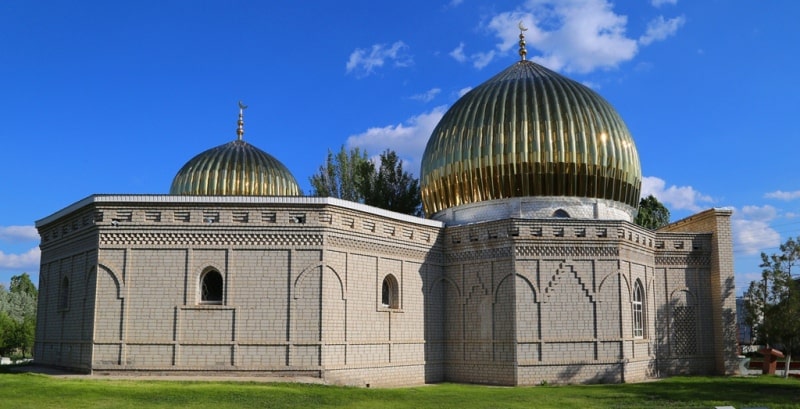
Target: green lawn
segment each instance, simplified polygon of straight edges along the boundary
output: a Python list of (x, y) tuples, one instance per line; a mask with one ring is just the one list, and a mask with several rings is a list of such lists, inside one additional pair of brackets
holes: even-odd
[(493, 387), (469, 385), (443, 384), (409, 388), (385, 389), (368, 389), (285, 383), (151, 381), (88, 379), (65, 379), (30, 373), (0, 373), (0, 408), (133, 408), (137, 409), (156, 408), (288, 408), (307, 407), (320, 408), (567, 408), (712, 408), (716, 406), (787, 408), (800, 408), (800, 381), (793, 379), (785, 380), (771, 376), (743, 378), (707, 377), (678, 377), (648, 383), (615, 385), (513, 387)]

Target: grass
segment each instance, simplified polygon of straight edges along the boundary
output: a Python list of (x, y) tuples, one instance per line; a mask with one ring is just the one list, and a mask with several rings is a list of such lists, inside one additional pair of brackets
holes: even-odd
[(654, 382), (617, 385), (545, 386), (531, 387), (494, 387), (453, 384), (442, 384), (408, 388), (386, 389), (366, 389), (303, 384), (236, 382), (207, 382), (89, 379), (68, 379), (30, 373), (0, 373), (0, 408), (133, 408), (137, 409), (158, 408), (306, 408), (522, 408), (711, 408), (718, 406), (784, 408), (797, 408), (800, 404), (800, 381), (769, 376), (749, 377), (676, 377)]

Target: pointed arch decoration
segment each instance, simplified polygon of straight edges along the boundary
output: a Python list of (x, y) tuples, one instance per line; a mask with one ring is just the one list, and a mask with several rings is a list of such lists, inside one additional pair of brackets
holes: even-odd
[(347, 295), (345, 289), (346, 288), (341, 277), (333, 267), (324, 262), (316, 263), (305, 268), (296, 278), (292, 288), (293, 298), (297, 299), (301, 295), (299, 290), (302, 286), (307, 278), (314, 270), (319, 268), (320, 274), (324, 276), (326, 271), (333, 274), (337, 281), (342, 300), (347, 300)]
[(690, 356), (696, 354), (697, 350), (697, 333), (698, 329), (697, 310), (697, 300), (695, 295), (686, 287), (682, 287), (674, 290), (670, 293), (669, 310), (669, 338), (670, 354), (673, 356)]
[(627, 277), (619, 271), (618, 271), (607, 274), (600, 279), (596, 292), (598, 293), (602, 292), (604, 286), (609, 278), (620, 278), (623, 286), (624, 284), (630, 291), (630, 286), (628, 282)]
[(120, 277), (120, 276), (116, 274), (114, 269), (106, 264), (100, 263), (98, 265), (98, 272), (102, 270), (111, 278), (116, 287), (117, 292), (116, 297), (118, 299), (123, 299), (125, 294), (124, 289), (124, 283)]
[(530, 289), (533, 294), (534, 303), (540, 303), (539, 291), (536, 285), (530, 281), (527, 277), (518, 273), (510, 273), (502, 278), (498, 283), (495, 288), (493, 293), (492, 302), (493, 304), (497, 302), (498, 293), (504, 282), (511, 277), (519, 278), (523, 280), (527, 285)]
[(429, 292), (428, 290), (428, 295), (432, 294), (437, 286), (438, 285), (443, 282), (450, 283), (456, 291), (460, 300), (462, 297), (462, 292), (459, 286), (452, 279), (445, 277), (441, 277), (436, 279), (430, 287)]

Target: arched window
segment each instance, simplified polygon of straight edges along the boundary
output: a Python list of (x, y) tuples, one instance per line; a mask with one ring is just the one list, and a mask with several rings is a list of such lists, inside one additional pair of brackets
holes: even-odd
[(67, 276), (63, 277), (59, 291), (59, 307), (61, 310), (65, 310), (69, 308), (69, 280)]
[(399, 297), (398, 284), (396, 279), (393, 275), (389, 274), (384, 278), (381, 289), (381, 303), (383, 307), (395, 309), (399, 308)]
[(562, 209), (558, 209), (553, 213), (552, 217), (559, 218), (570, 218), (570, 217), (569, 213)]
[(221, 274), (215, 270), (208, 270), (201, 276), (200, 283), (200, 304), (222, 304), (223, 298), (223, 279)]
[(644, 303), (642, 286), (640, 281), (636, 280), (634, 287), (632, 304), (633, 332), (634, 338), (644, 338), (644, 320), (643, 307)]

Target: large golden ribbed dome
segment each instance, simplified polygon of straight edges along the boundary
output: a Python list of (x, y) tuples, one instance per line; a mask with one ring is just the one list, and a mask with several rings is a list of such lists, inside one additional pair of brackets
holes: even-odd
[(300, 196), (300, 190), (295, 178), (283, 164), (271, 155), (242, 140), (243, 130), (242, 110), (247, 107), (240, 104), (238, 139), (202, 152), (190, 160), (182, 167), (173, 180), (169, 194), (178, 195), (216, 195), (239, 196)]
[(627, 213), (634, 213), (640, 199), (641, 171), (637, 150), (625, 124), (612, 106), (598, 94), (587, 87), (524, 58), (524, 49), (520, 48), (523, 59), (467, 93), (448, 110), (434, 130), (423, 155), (421, 167), (421, 192), (425, 213), (429, 216), (456, 206), (499, 199), (526, 197), (567, 197), (605, 200), (623, 205)]

